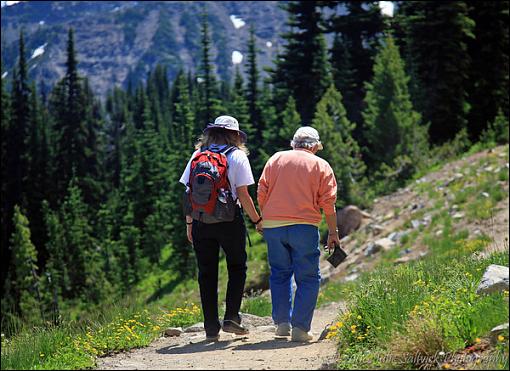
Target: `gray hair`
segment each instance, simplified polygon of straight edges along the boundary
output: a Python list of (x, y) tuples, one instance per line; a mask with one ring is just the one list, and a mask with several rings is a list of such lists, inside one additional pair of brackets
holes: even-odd
[(298, 141), (292, 140), (290, 143), (291, 147), (294, 149), (298, 148), (302, 148), (310, 150), (316, 145), (318, 145), (319, 142), (314, 140), (302, 140)]

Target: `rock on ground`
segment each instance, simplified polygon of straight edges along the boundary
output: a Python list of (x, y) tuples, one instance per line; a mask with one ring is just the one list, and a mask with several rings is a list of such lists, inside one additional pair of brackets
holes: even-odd
[(500, 292), (505, 290), (509, 291), (509, 269), (508, 267), (492, 264), (486, 270), (478, 287), (476, 291), (477, 294), (486, 294), (494, 292)]

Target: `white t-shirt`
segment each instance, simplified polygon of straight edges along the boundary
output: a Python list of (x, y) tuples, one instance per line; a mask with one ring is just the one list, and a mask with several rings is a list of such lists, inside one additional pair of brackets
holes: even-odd
[[(242, 150), (236, 149), (227, 153), (228, 170), (227, 175), (232, 189), (231, 189), (234, 200), (237, 200), (237, 187), (248, 186), (255, 183), (250, 164), (247, 155)], [(181, 183), (187, 186), (189, 180), (191, 160), (200, 152), (197, 149), (193, 154), (188, 162), (186, 167), (179, 181)]]

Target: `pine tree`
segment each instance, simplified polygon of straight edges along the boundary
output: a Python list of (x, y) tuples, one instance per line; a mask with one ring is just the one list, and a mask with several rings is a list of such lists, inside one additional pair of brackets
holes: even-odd
[(323, 33), (322, 19), (319, 7), (320, 2), (314, 1), (297, 1), (288, 3), (286, 7), (288, 14), (288, 25), (295, 31), (284, 34), (283, 37), (287, 42), (285, 49), (276, 59), (276, 68), (271, 74), (274, 87), (277, 110), (283, 111), (289, 96), (294, 96), (298, 110), (305, 124), (310, 122), (315, 110), (315, 106), (332, 82), (330, 66), (328, 59), (325, 39)]
[(95, 129), (95, 123), (90, 120), (98, 119), (94, 112), (92, 93), (87, 88), (87, 83), (82, 83), (82, 78), (78, 75), (76, 55), (74, 45), (74, 32), (70, 28), (67, 51), (66, 74), (62, 80), (56, 85), (52, 93), (51, 102), (52, 114), (55, 121), (55, 129), (57, 133), (56, 154), (55, 154), (57, 185), (57, 194), (65, 194), (69, 183), (72, 177), (76, 176), (84, 193), (84, 197), (88, 202), (96, 207), (101, 194), (97, 170), (97, 147)]
[(49, 305), (52, 318), (54, 323), (58, 323), (60, 315), (59, 304), (62, 298), (63, 293), (72, 292), (71, 288), (68, 267), (66, 263), (66, 244), (64, 227), (60, 221), (58, 213), (51, 210), (47, 201), (43, 201), (43, 212), (45, 220), (45, 227), (48, 236), (46, 245), (46, 249), (48, 253), (48, 258), (45, 266), (46, 284), (46, 290), (51, 296)]
[(14, 215), (13, 219), (14, 231), (10, 241), (12, 249), (12, 262), (13, 270), (10, 272), (14, 274), (9, 279), (12, 285), (12, 291), (11, 296), (15, 298), (16, 306), (21, 317), (31, 321), (37, 322), (41, 320), (40, 307), (40, 302), (39, 279), (37, 273), (37, 253), (35, 248), (30, 239), (30, 232), (28, 219), (23, 214), (17, 204), (14, 208)]
[(186, 164), (193, 150), (193, 143), (194, 137), (193, 133), (195, 117), (190, 96), (189, 78), (187, 80), (183, 72), (177, 76), (174, 86), (175, 90), (174, 95), (174, 122), (176, 134), (172, 146), (175, 150), (168, 156), (169, 169), (174, 169), (173, 173), (168, 174), (169, 179), (173, 179), (170, 185), (170, 190), (162, 199), (162, 205), (169, 205), (161, 210), (170, 213), (168, 217), (171, 221), (171, 227), (169, 231), (170, 239), (173, 248), (172, 257), (172, 265), (174, 269), (178, 271), (181, 277), (192, 277), (195, 271), (192, 251), (190, 250), (185, 228), (183, 226), (182, 198), (184, 193), (184, 186), (177, 181), (180, 177), (183, 169), (183, 164)]
[(44, 266), (47, 256), (45, 249), (46, 239), (46, 232), (44, 226), (44, 219), (42, 211), (42, 201), (47, 198), (47, 189), (49, 173), (48, 169), (49, 153), (46, 132), (44, 125), (41, 106), (35, 86), (32, 82), (30, 98), (30, 112), (29, 131), (27, 139), (27, 158), (31, 160), (27, 164), (28, 167), (24, 181), (25, 185), (25, 193), (27, 216), (31, 222), (32, 226), (31, 230), (32, 240), (38, 251), (41, 266)]
[(468, 44), (468, 49), (472, 62), (469, 73), (469, 85), (468, 94), (471, 107), (468, 118), (468, 127), (471, 139), (476, 140), (484, 129), (496, 118), (499, 108), (508, 118), (509, 112), (509, 95), (508, 91), (509, 81), (509, 1), (481, 1), (469, 3), (469, 15), (475, 23), (475, 38), (470, 40)]
[[(9, 127), (11, 119), (11, 105), (9, 95), (5, 88), (4, 79), (1, 79), (1, 110), (0, 114), (1, 119), (0, 123), (1, 159), (0, 157), (1, 167), (1, 178), (3, 179), (1, 183), (1, 213), (0, 217), (1, 231), (1, 246), (0, 246), (2, 265), (1, 266), (1, 278), (0, 285), (2, 293), (2, 297), (4, 297), (4, 285), (9, 259), (8, 241), (11, 222), (8, 218), (10, 202), (7, 199), (9, 190), (7, 181), (8, 177), (8, 162), (7, 160), (9, 145), (8, 139)], [(3, 74), (3, 64), (1, 73)]]
[(248, 135), (248, 140), (256, 146), (256, 141), (255, 130), (250, 120), (249, 107), (244, 95), (244, 82), (238, 66), (236, 67), (234, 84), (231, 90), (231, 95), (229, 104), (227, 104), (229, 114), (237, 119), (241, 129)]
[(248, 44), (247, 65), (247, 69), (246, 73), (248, 77), (246, 92), (246, 99), (248, 104), (249, 114), (249, 119), (251, 124), (254, 129), (254, 137), (251, 142), (258, 146), (262, 140), (262, 134), (264, 130), (263, 122), (261, 117), (261, 113), (259, 99), (260, 92), (259, 85), (259, 73), (257, 63), (257, 55), (259, 50), (256, 46), (255, 29), (253, 25), (250, 28), (250, 34)]
[(419, 165), (420, 161), (426, 154), (428, 144), (425, 126), (420, 125), (421, 117), (413, 108), (407, 86), (409, 78), (405, 74), (404, 65), (393, 39), (389, 36), (381, 47), (374, 64), (374, 77), (371, 83), (367, 84), (366, 109), (362, 112), (365, 123), (368, 146), (366, 153), (370, 169), (380, 169), (382, 165), (395, 169), (401, 178), (407, 178)]
[(402, 25), (406, 38), (404, 42), (406, 50), (406, 61), (409, 65), (413, 78), (416, 82), (416, 88), (412, 90), (413, 97), (417, 110), (422, 113), (424, 122), (430, 122), (430, 137), (433, 143), (441, 143), (454, 138), (456, 134), (466, 127), (469, 108), (467, 97), (468, 74), (471, 59), (467, 50), (467, 44), (473, 37), (474, 22), (469, 16), (467, 3), (462, 1), (443, 1), (439, 2), (401, 2), (399, 10), (404, 16)]
[(77, 184), (76, 180), (72, 179), (69, 185), (66, 197), (59, 211), (59, 221), (64, 232), (63, 241), (64, 245), (57, 248), (64, 253), (64, 261), (67, 266), (73, 268), (68, 270), (69, 282), (69, 289), (64, 295), (69, 298), (80, 298), (92, 303), (97, 303), (108, 294), (108, 287), (104, 272), (104, 263), (101, 257), (96, 240), (93, 236), (93, 230), (88, 218), (89, 213), (87, 205), (83, 201), (82, 193)]
[(290, 143), (296, 131), (301, 125), (301, 118), (296, 108), (296, 102), (293, 97), (289, 97), (285, 108), (281, 115), (281, 125), (272, 125), (269, 129), (264, 132), (264, 145), (260, 152), (261, 159), (264, 163), (275, 153), (279, 151), (290, 150)]
[(331, 60), (336, 88), (343, 94), (348, 119), (356, 124), (354, 135), (355, 140), (360, 144), (364, 144), (363, 131), (363, 124), (361, 113), (364, 107), (363, 102), (365, 95), (365, 83), (372, 79), (372, 68), (377, 46), (377, 41), (384, 28), (383, 19), (377, 2), (353, 1), (327, 1), (325, 5), (336, 10), (328, 21), (328, 31), (336, 34), (331, 52), (332, 56)]
[(278, 116), (276, 109), (273, 103), (274, 100), (270, 85), (268, 81), (264, 81), (259, 100), (261, 109), (261, 119), (263, 123), (264, 129), (257, 153), (256, 157), (252, 164), (255, 179), (258, 179), (261, 175), (266, 162), (274, 152), (274, 148), (271, 147), (272, 139), (274, 136), (274, 132), (279, 125)]
[[(14, 231), (13, 219), (14, 205), (26, 206), (26, 192), (28, 165), (30, 160), (27, 148), (30, 129), (31, 114), (30, 109), (30, 88), (28, 80), (23, 32), (20, 32), (18, 64), (13, 73), (13, 77), (10, 101), (11, 105), (6, 111), (6, 115), (10, 118), (10, 122), (3, 123), (3, 128), (7, 131), (5, 148), (4, 169), (6, 177), (1, 180), (6, 193), (2, 195), (2, 202), (5, 214), (1, 214), (6, 225), (2, 224), (2, 272), (8, 271), (10, 258), (9, 245), (9, 238)], [(2, 104), (8, 103), (10, 99), (5, 99)], [(1, 279), (5, 280), (5, 276), (3, 272)]]
[(312, 124), (314, 128), (318, 130), (321, 140), (324, 144), (324, 149), (317, 154), (326, 160), (332, 167), (338, 180), (338, 202), (339, 206), (343, 207), (350, 204), (357, 203), (359, 196), (359, 191), (358, 183), (364, 175), (365, 165), (361, 158), (361, 152), (357, 142), (353, 139), (352, 134), (356, 125), (347, 119), (346, 111), (342, 103), (342, 97), (333, 84), (327, 91), (317, 106), (317, 110)]
[(198, 117), (200, 123), (204, 126), (208, 123), (211, 122), (224, 111), (224, 109), (219, 98), (219, 93), (217, 85), (217, 82), (211, 62), (211, 58), (210, 54), (211, 44), (208, 26), (207, 14), (205, 11), (202, 15), (202, 27), (201, 31), (202, 35), (202, 56), (200, 68), (200, 74), (198, 78), (200, 81), (200, 113)]
[(357, 73), (359, 72), (352, 66), (357, 64), (353, 60), (346, 41), (342, 35), (336, 34), (334, 38), (333, 45), (331, 51), (331, 61), (335, 87), (340, 92), (344, 92), (343, 97), (343, 104), (346, 108), (348, 120), (355, 123), (357, 127), (361, 127), (360, 118), (361, 120), (361, 106), (362, 100), (359, 99), (364, 90), (362, 85), (360, 90)]

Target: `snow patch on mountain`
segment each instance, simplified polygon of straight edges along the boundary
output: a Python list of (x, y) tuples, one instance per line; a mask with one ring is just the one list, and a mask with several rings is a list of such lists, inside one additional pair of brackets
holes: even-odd
[(232, 63), (235, 64), (240, 64), (242, 62), (243, 58), (243, 54), (240, 52), (236, 50), (235, 49), (232, 53)]
[(383, 15), (386, 15), (390, 17), (393, 17), (394, 11), (394, 6), (393, 2), (389, 1), (379, 1), (379, 6)]
[(22, 1), (1, 1), (1, 6), (2, 8), (6, 6), (11, 6), (21, 2)]
[(235, 15), (230, 15), (230, 18), (235, 28), (238, 29), (242, 27), (246, 24), (243, 20)]
[(45, 48), (47, 45), (47, 43), (44, 44), (35, 49), (30, 59), (36, 58), (37, 57), (41, 55), (45, 52)]

